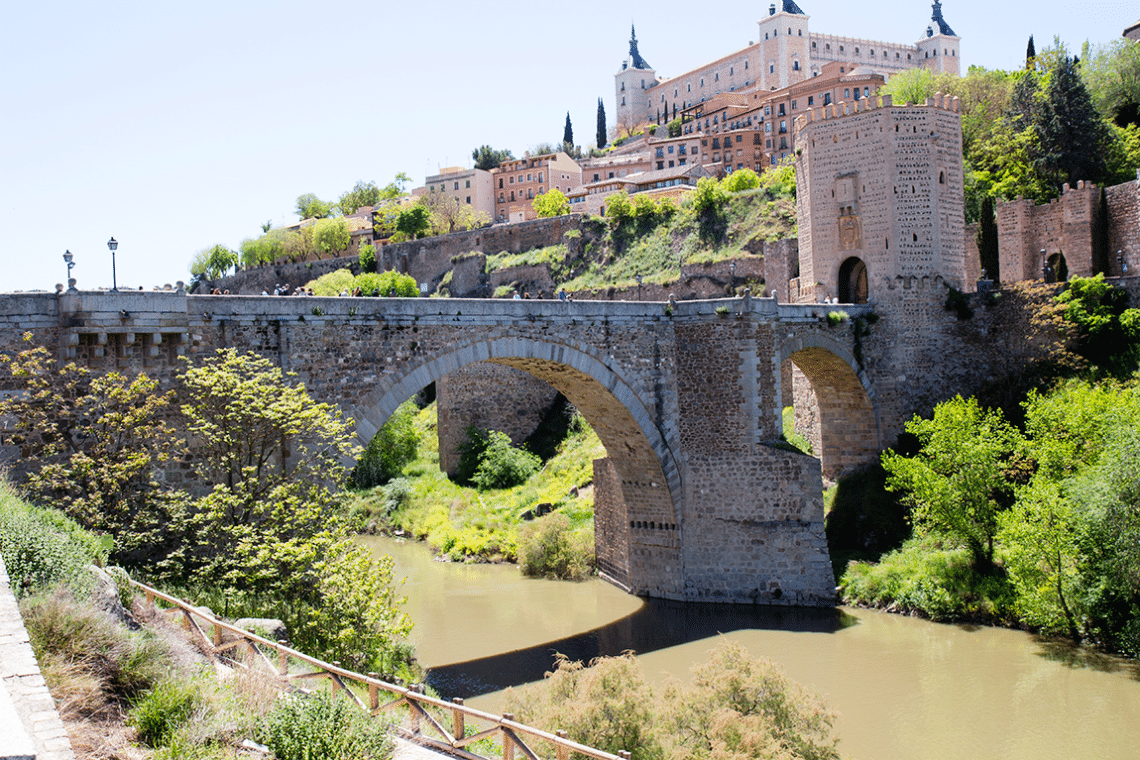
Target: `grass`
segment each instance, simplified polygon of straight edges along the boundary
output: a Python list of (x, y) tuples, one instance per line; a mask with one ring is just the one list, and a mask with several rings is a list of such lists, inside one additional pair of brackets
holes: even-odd
[(974, 569), (966, 549), (927, 538), (909, 540), (899, 549), (882, 556), (878, 564), (851, 562), (840, 580), (843, 600), (847, 603), (886, 609), (890, 611), (915, 613), (939, 622), (963, 621), (1010, 625), (1016, 622), (1014, 588), (1003, 573), (982, 574)]
[[(425, 541), (438, 553), (454, 561), (516, 561), (523, 513), (540, 503), (548, 503), (568, 520), (573, 531), (592, 530), (593, 514), (592, 490), (593, 460), (605, 456), (604, 448), (591, 429), (584, 425), (561, 443), (539, 472), (521, 485), (506, 489), (481, 491), (452, 482), (439, 468), (438, 444), (436, 434), (436, 408), (434, 402), (419, 413), (416, 423), (421, 439), (418, 459), (404, 469), (404, 477), (387, 485), (354, 494), (352, 508), (368, 515), (371, 520), (387, 529), (400, 530)], [(399, 499), (392, 499), (392, 490), (399, 490)]]

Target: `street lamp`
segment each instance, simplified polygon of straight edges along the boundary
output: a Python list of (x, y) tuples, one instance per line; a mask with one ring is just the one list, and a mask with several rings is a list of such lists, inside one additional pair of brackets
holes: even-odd
[(115, 253), (119, 243), (112, 237), (107, 244), (110, 251), (111, 251), (112, 257), (113, 285), (112, 292), (118, 292), (117, 287), (117, 280), (115, 262)]
[(67, 270), (67, 277), (66, 282), (70, 288), (72, 284), (71, 271), (75, 265), (73, 261), (73, 254), (67, 249), (63, 255), (64, 262), (66, 262)]
[(642, 287), (643, 275), (638, 274), (634, 276), (638, 286), (638, 301), (642, 301)]
[(1049, 268), (1046, 249), (1040, 249), (1040, 253), (1042, 258), (1042, 263), (1043, 281), (1047, 283), (1049, 280)]

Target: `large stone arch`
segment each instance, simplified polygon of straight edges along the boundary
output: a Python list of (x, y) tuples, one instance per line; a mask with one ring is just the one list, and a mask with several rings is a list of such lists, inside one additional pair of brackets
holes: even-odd
[[(595, 528), (599, 545), (599, 562), (613, 580), (630, 590), (662, 595), (674, 595), (668, 587), (647, 588), (638, 578), (647, 575), (637, 571), (632, 544), (638, 543), (636, 532), (651, 527), (675, 535), (681, 522), (678, 505), (682, 503), (680, 472), (674, 451), (654, 422), (649, 408), (630, 385), (587, 346), (520, 338), (503, 338), (472, 343), (426, 358), (416, 366), (379, 380), (376, 388), (363, 403), (348, 412), (356, 419), (358, 437), (365, 444), (401, 403), (427, 385), (452, 372), (478, 362), (493, 362), (522, 370), (550, 384), (568, 398), (588, 420), (606, 448), (609, 493), (604, 497), (596, 490), (596, 519), (607, 522)], [(603, 547), (602, 542), (620, 543), (619, 547)], [(615, 548), (603, 558), (603, 549)], [(608, 509), (616, 514), (598, 515)]]
[(848, 347), (824, 333), (811, 333), (790, 339), (781, 345), (776, 358), (776, 376), (782, 376), (781, 368), (788, 359), (799, 373), (793, 372), (793, 389), (782, 388), (781, 408), (794, 397), (798, 407), (801, 403), (814, 404), (818, 412), (818, 438), (812, 442), (819, 456), (824, 479), (835, 480), (876, 461), (881, 450), (881, 428), (872, 385)]

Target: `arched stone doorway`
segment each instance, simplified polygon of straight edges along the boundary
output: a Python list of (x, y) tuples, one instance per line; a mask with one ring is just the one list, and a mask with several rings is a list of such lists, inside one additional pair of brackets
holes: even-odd
[(421, 388), (461, 368), (481, 361), (492, 362), (527, 372), (561, 392), (591, 424), (608, 453), (595, 467), (595, 540), (599, 570), (612, 581), (634, 593), (678, 599), (682, 594), (679, 532), (682, 520), (675, 505), (681, 503), (680, 473), (672, 449), (652, 420), (650, 411), (633, 389), (600, 359), (582, 349), (554, 343), (503, 339), (472, 344), (429, 358), (393, 379), (380, 381), (366, 403), (350, 411), (358, 426), (358, 436), (365, 445), (398, 406)]
[(1045, 282), (1049, 283), (1066, 282), (1068, 279), (1068, 270), (1066, 260), (1062, 252), (1057, 252), (1048, 256), (1045, 271)]
[(807, 438), (812, 447), (812, 453), (820, 459), (822, 475), (825, 479), (833, 481), (877, 461), (881, 447), (878, 417), (866, 380), (848, 349), (826, 335), (810, 335), (785, 343), (778, 355), (782, 364), (790, 365), (783, 374), (786, 383), (790, 379), (792, 388), (782, 388), (782, 404), (795, 406), (796, 429)]
[(858, 304), (865, 304), (868, 299), (868, 278), (867, 269), (863, 261), (857, 257), (849, 257), (840, 266), (837, 285), (837, 295), (841, 303)]

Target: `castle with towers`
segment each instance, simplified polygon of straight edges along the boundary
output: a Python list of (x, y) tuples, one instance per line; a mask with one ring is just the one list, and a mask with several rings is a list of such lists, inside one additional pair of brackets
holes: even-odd
[(809, 27), (810, 17), (792, 0), (770, 5), (767, 16), (758, 21), (757, 39), (746, 47), (674, 77), (661, 78), (638, 51), (636, 35), (631, 31), (629, 56), (615, 75), (615, 112), (618, 126), (632, 127), (659, 118), (662, 112), (673, 116), (730, 93), (756, 101), (765, 95), (826, 75), (837, 68), (836, 74), (876, 75), (885, 79), (895, 73), (914, 68), (959, 74), (960, 39), (944, 19), (940, 0), (934, 0), (931, 20), (922, 37), (913, 44), (877, 41), (812, 32)]

